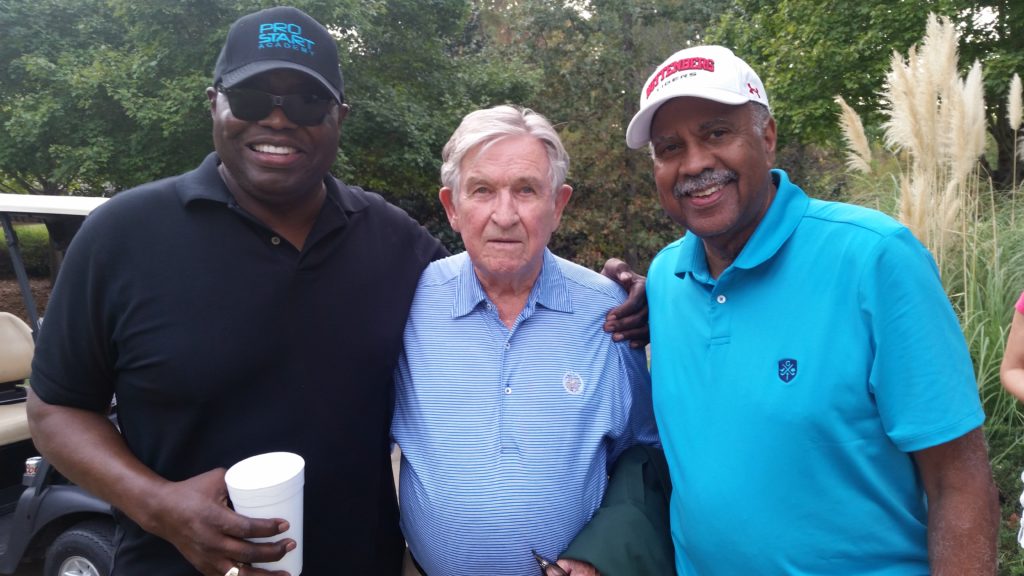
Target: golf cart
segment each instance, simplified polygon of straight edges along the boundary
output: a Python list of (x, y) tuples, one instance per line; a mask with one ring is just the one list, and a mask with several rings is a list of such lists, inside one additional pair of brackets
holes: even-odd
[(0, 574), (13, 574), (23, 562), (44, 560), (44, 576), (108, 576), (112, 565), (114, 526), (111, 506), (70, 482), (38, 455), (30, 437), (25, 410), (25, 387), (29, 379), (35, 338), (42, 321), (29, 286), (28, 277), (21, 254), (14, 222), (41, 222), (45, 224), (56, 255), (54, 265), (59, 266), (60, 257), (86, 215), (106, 199), (95, 198), (0, 194), (0, 217), (13, 267), (31, 326), (7, 311), (0, 311)]

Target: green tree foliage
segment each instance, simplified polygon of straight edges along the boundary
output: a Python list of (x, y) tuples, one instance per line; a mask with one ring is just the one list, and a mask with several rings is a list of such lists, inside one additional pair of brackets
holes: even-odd
[(1018, 168), (1014, 173), (1013, 134), (1007, 122), (1007, 110), (1009, 86), (1014, 73), (1024, 76), (1024, 12), (1018, 0), (999, 0), (979, 3), (969, 3), (959, 11), (961, 31), (961, 62), (968, 64), (976, 60), (982, 62), (984, 69), (984, 79), (989, 132), (997, 144), (997, 155), (995, 165), (990, 167), (995, 181), (1007, 187), (1015, 174), (1020, 182), (1022, 169), (1017, 158)]
[[(191, 169), (212, 147), (206, 87), (210, 85), (213, 65), (230, 23), (240, 16), (275, 2), (234, 0), (0, 0), (0, 27), (6, 34), (0, 49), (0, 183), (5, 191), (56, 194), (104, 194)], [(480, 36), (480, 11), (473, 12), (467, 0), (292, 1), (337, 34), (351, 113), (343, 128), (342, 150), (334, 171), (350, 181), (382, 192), (443, 236), (448, 227), (436, 197), (440, 149), (464, 113), (497, 102), (520, 101), (533, 92), (536, 76), (513, 61), (494, 58)]]
[(638, 107), (640, 86), (656, 65), (677, 50), (696, 40), (723, 2), (709, 1), (697, 3), (674, 0), (599, 0), (561, 4), (539, 0), (526, 0), (493, 7), (489, 39), (503, 58), (524, 60), (541, 74), (539, 91), (520, 103), (532, 107), (556, 123), (572, 159), (569, 180), (576, 191), (553, 243), (554, 251), (596, 268), (610, 255), (622, 257), (637, 269), (644, 270), (656, 251), (681, 232), (664, 215), (655, 196), (647, 150), (633, 151), (624, 146), (625, 128)]
[(342, 160), (335, 169), (348, 180), (380, 192), (407, 210), (454, 249), (459, 245), (450, 230), (437, 196), (441, 149), (464, 115), (477, 108), (510, 101), (519, 101), (534, 91), (535, 75), (513, 60), (494, 58), (480, 36), (480, 13), (463, 0), (393, 0), (363, 4), (360, 22), (353, 22), (342, 37), (346, 93), (353, 108), (343, 130)]
[[(436, 197), (441, 148), (462, 117), (471, 110), (502, 103), (529, 105), (563, 125), (562, 132), (574, 160), (570, 179), (578, 192), (555, 245), (558, 252), (596, 266), (608, 255), (622, 256), (642, 270), (659, 247), (680, 232), (663, 216), (654, 196), (647, 153), (624, 148), (624, 128), (636, 109), (639, 86), (657, 63), (679, 48), (698, 39), (705, 25), (728, 3), (722, 0), (693, 3), (680, 0), (578, 0), (567, 4), (537, 0), (298, 0), (293, 3), (327, 25), (338, 37), (350, 114), (343, 127), (341, 151), (334, 170), (346, 180), (382, 192), (458, 249)], [(241, 15), (274, 3), (261, 0), (0, 0), (0, 28), (7, 32), (0, 50), (0, 182), (6, 191), (58, 194), (105, 194), (190, 169), (212, 148), (206, 87), (229, 24)]]
[(784, 145), (839, 144), (838, 109), (832, 99), (839, 93), (860, 113), (868, 129), (881, 125), (879, 96), (893, 51), (905, 53), (911, 45), (919, 41), (929, 13), (947, 16), (956, 22), (963, 38), (961, 64), (968, 68), (977, 57), (985, 68), (990, 130), (1000, 146), (1000, 168), (1008, 167), (1009, 131), (996, 125), (1005, 118), (1006, 95), (1011, 75), (1024, 61), (1024, 38), (1020, 33), (1024, 18), (1020, 10), (1010, 11), (1010, 0), (971, 2), (964, 0), (938, 0), (931, 2), (872, 0), (853, 2), (845, 0), (736, 0), (734, 8), (726, 13), (712, 31), (709, 40), (729, 46), (758, 70), (769, 92)]
[(207, 2), (154, 3), (145, 6), (126, 1), (72, 0), (0, 1), (0, 28), (6, 32), (0, 51), (0, 166), (12, 191), (55, 194), (104, 192), (163, 176), (201, 157), (210, 139), (208, 129), (203, 134), (205, 103), (202, 93), (212, 64), (208, 53), (212, 34), (203, 23), (218, 20)]

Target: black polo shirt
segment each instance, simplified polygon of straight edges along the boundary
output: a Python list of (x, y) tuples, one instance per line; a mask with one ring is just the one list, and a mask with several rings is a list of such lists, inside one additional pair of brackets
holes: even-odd
[[(404, 325), (419, 275), (428, 262), (446, 254), (440, 243), (406, 214), (377, 196), (327, 177), (327, 199), (301, 252), (238, 207), (217, 173), (217, 155), (211, 154), (195, 171), (120, 193), (89, 216), (71, 245), (47, 309), (33, 364), (32, 388), (45, 402), (102, 411), (116, 392), (122, 436), (141, 461), (167, 479), (180, 480), (267, 451), (293, 451), (305, 457), (304, 575), (399, 573), (402, 547), (387, 446), (392, 406), (392, 375), (401, 344)], [(154, 576), (196, 574), (173, 547), (123, 518), (114, 574)]]

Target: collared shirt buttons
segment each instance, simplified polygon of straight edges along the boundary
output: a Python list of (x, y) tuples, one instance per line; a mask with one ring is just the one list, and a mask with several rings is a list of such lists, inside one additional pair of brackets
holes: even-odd
[(510, 342), (506, 342), (505, 345), (505, 350), (510, 349)]
[(504, 390), (504, 391), (506, 395), (510, 395), (512, 394), (512, 390), (511, 387), (506, 387)]
[(273, 236), (270, 240), (272, 244), (276, 246), (280, 244), (281, 243), (281, 239), (277, 236)]
[(716, 301), (720, 304), (722, 304), (726, 303), (727, 299), (725, 295), (718, 295), (716, 299)]

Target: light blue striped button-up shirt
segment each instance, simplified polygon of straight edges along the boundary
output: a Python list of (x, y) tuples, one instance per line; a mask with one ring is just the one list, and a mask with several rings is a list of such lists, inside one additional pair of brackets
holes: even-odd
[(645, 353), (613, 340), (602, 328), (606, 313), (625, 298), (622, 289), (601, 275), (545, 251), (543, 267), (524, 308), (511, 330), (505, 327), (481, 286), (466, 252), (432, 263), (421, 276), (404, 335), (404, 351), (396, 371), (397, 402), (392, 432), (403, 453), (400, 483), (401, 525), (412, 552), (429, 576), (476, 574), (519, 576), (540, 573), (530, 548), (550, 558), (557, 557), (598, 508), (606, 487), (608, 468), (623, 450), (636, 443), (657, 443)]

